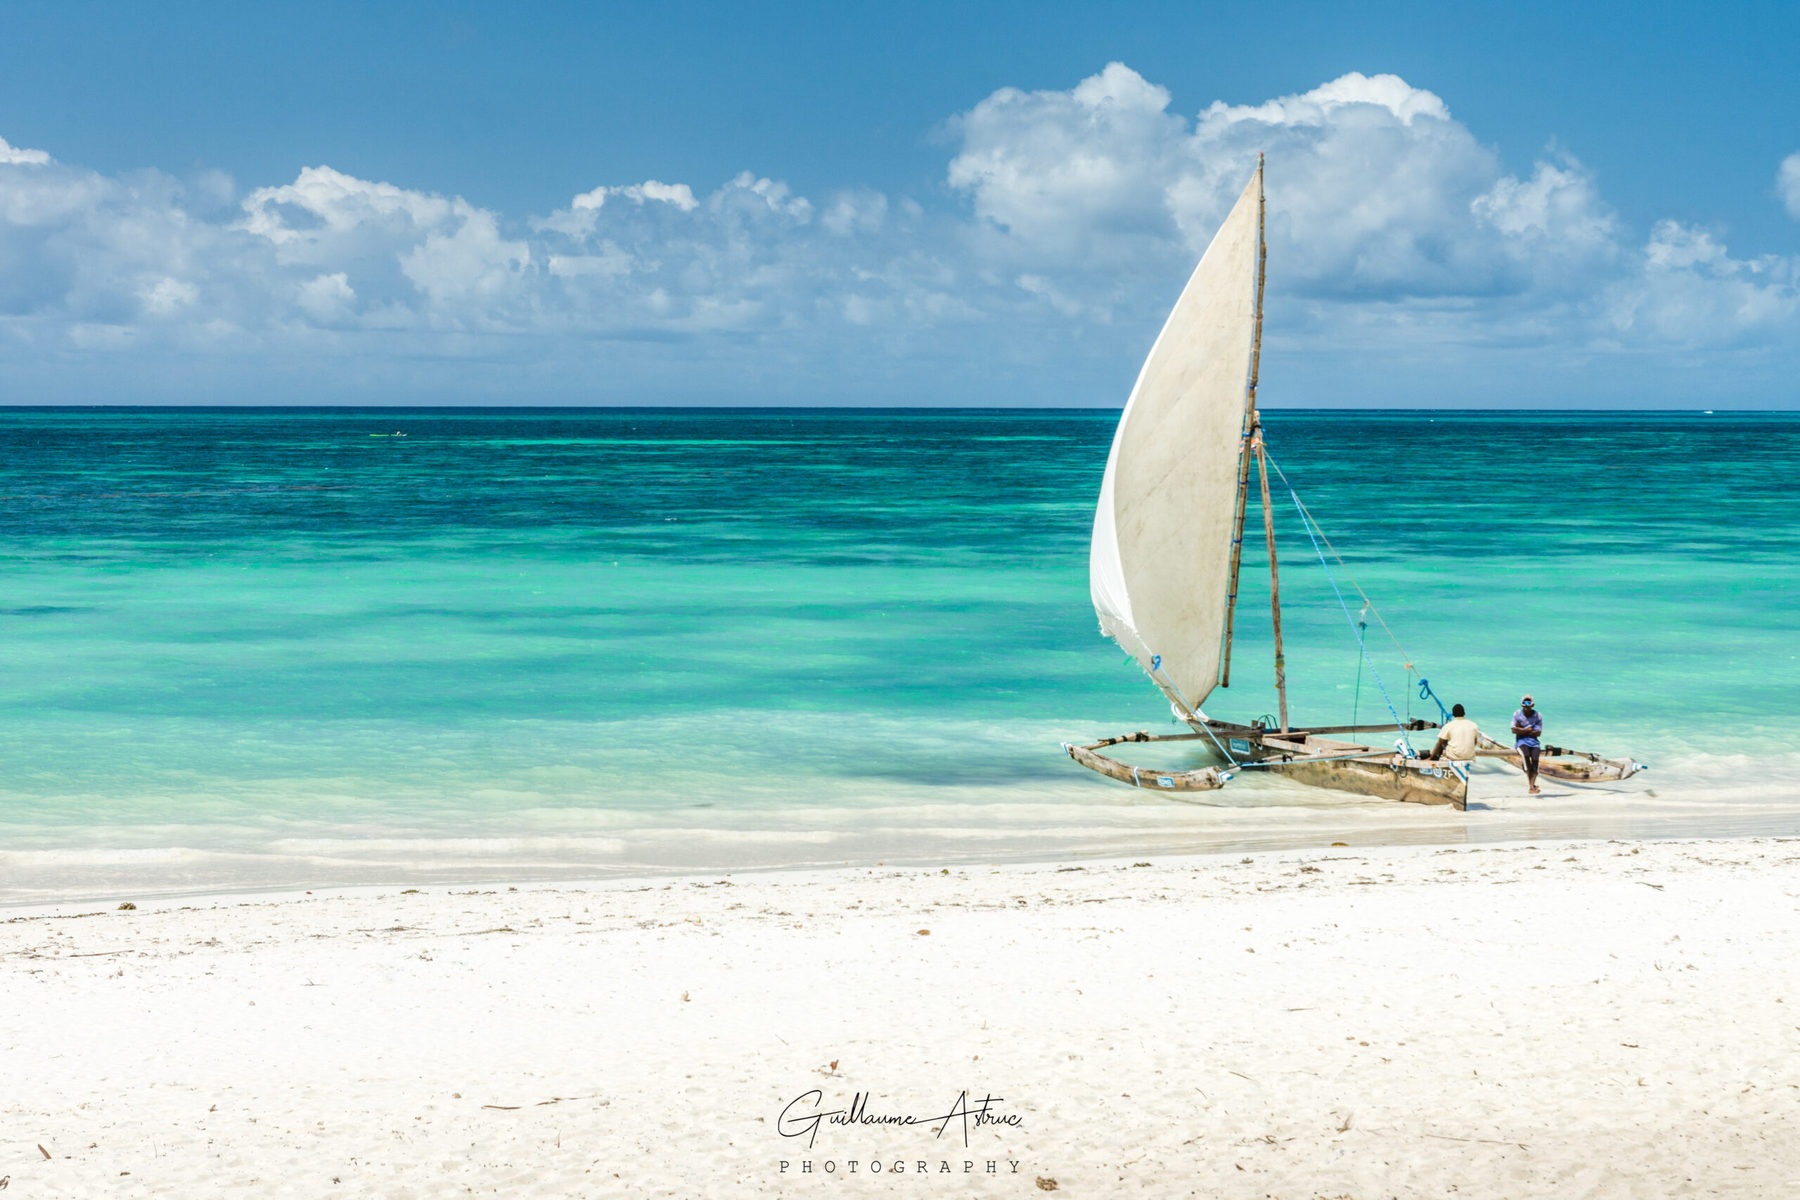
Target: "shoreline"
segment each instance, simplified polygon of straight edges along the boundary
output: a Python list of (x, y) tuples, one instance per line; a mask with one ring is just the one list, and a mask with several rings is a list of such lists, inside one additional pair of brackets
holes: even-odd
[[(45, 917), (68, 918), (105, 915), (128, 901), (135, 911), (176, 912), (245, 905), (276, 905), (290, 902), (379, 899), (406, 893), (480, 896), (566, 892), (599, 894), (738, 878), (784, 883), (802, 883), (879, 873), (1039, 874), (1044, 872), (1103, 871), (1136, 867), (1136, 855), (1092, 856), (1074, 853), (1051, 857), (943, 859), (929, 858), (837, 863), (648, 868), (607, 875), (540, 877), (517, 875), (428, 880), (404, 878), (326, 885), (224, 888), (207, 887), (167, 893), (98, 893), (64, 898), (0, 901), (0, 923)], [(1264, 860), (1305, 862), (1311, 855), (1368, 859), (1408, 858), (1423, 854), (1523, 851), (1549, 854), (1602, 846), (1678, 846), (1683, 847), (1800, 844), (1800, 830), (1793, 834), (1751, 834), (1710, 837), (1555, 837), (1474, 842), (1412, 841), (1255, 846), (1235, 845), (1205, 850), (1152, 854), (1156, 866), (1197, 871), (1209, 865)]]
[[(209, 888), (167, 893), (100, 893), (62, 898), (0, 902), (0, 924), (19, 919), (103, 916), (127, 901), (139, 912), (197, 911), (229, 906), (283, 904), (288, 902), (379, 899), (401, 894), (486, 895), (558, 892), (599, 893), (742, 877), (751, 880), (798, 883), (881, 872), (1020, 874), (1082, 870), (1102, 871), (1132, 867), (1134, 855), (1095, 857), (1073, 854), (1058, 857), (998, 858), (951, 862), (935, 859), (756, 866), (674, 867), (589, 876), (553, 877), (504, 876), (431, 880), (396, 879), (316, 886)], [(1255, 848), (1236, 846), (1195, 852), (1154, 855), (1158, 864), (1175, 869), (1196, 869), (1230, 860), (1352, 853), (1365, 857), (1401, 856), (1452, 849), (1461, 851), (1569, 849), (1600, 844), (1644, 845), (1666, 843), (1693, 845), (1800, 841), (1800, 836), (1746, 835), (1741, 837), (1636, 839), (1573, 838), (1487, 843), (1402, 842), (1355, 845), (1302, 845)]]
[[(129, 901), (137, 911), (194, 911), (223, 904), (258, 905), (315, 900), (356, 900), (400, 894), (494, 895), (504, 891), (521, 894), (565, 891), (598, 893), (721, 878), (800, 882), (830, 876), (854, 876), (874, 872), (982, 872), (993, 874), (1115, 869), (1131, 866), (1141, 855), (1099, 852), (951, 858), (932, 856), (848, 862), (649, 866), (606, 874), (564, 875), (499, 874), (427, 879), (400, 877), (340, 883), (224, 886), (201, 885), (189, 890), (153, 891), (114, 890), (48, 898), (0, 899), (0, 923), (23, 917), (102, 915)], [(1621, 838), (1602, 835), (1481, 840), (1428, 839), (1322, 844), (1315, 841), (1265, 844), (1238, 843), (1198, 850), (1144, 851), (1159, 864), (1198, 869), (1207, 863), (1349, 853), (1368, 858), (1397, 857), (1446, 851), (1567, 850), (1600, 845), (1726, 845), (1800, 842), (1800, 821), (1797, 817), (1793, 834), (1764, 833), (1700, 837), (1682, 836)], [(77, 914), (62, 912), (72, 907), (90, 910)]]
[(376, 828), (356, 835), (336, 826), (332, 838), (290, 836), (260, 848), (180, 845), (29, 846), (0, 850), (0, 914), (28, 906), (395, 887), (577, 886), (711, 874), (864, 869), (881, 866), (970, 868), (990, 864), (1026, 867), (1056, 862), (1101, 862), (1124, 858), (1291, 853), (1327, 849), (1340, 842), (1359, 850), (1619, 840), (1651, 842), (1800, 836), (1800, 795), (1784, 785), (1762, 784), (1751, 793), (1708, 804), (1667, 788), (1667, 779), (1579, 787), (1548, 780), (1542, 797), (1496, 795), (1493, 774), (1466, 814), (1443, 807), (1401, 803), (1205, 805), (1150, 801), (1086, 805), (954, 805), (830, 810), (819, 829), (801, 827), (822, 814), (808, 809), (734, 814), (733, 828), (618, 824), (620, 814), (594, 810), (604, 827), (590, 833), (441, 836)]

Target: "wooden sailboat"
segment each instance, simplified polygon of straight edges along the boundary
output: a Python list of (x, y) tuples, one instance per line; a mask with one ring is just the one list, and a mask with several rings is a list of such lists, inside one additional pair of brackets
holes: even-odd
[[(1102, 629), (1139, 663), (1190, 732), (1177, 734), (1136, 733), (1064, 748), (1079, 763), (1120, 782), (1173, 793), (1215, 790), (1246, 769), (1272, 771), (1297, 782), (1400, 801), (1467, 807), (1468, 764), (1428, 761), (1415, 755), (1406, 734), (1437, 727), (1418, 718), (1382, 725), (1292, 727), (1288, 713), (1277, 556), (1266, 450), (1257, 405), (1266, 257), (1262, 161), (1258, 167), (1189, 279), (1142, 367), (1112, 442), (1096, 512), (1090, 559), (1091, 595)], [(1228, 687), (1252, 462), (1256, 470), (1269, 563), (1278, 719), (1244, 724), (1210, 719), (1199, 707), (1217, 687)], [(1134, 766), (1102, 752), (1126, 744), (1169, 741), (1206, 742), (1227, 765), (1176, 771)], [(1544, 760), (1543, 773), (1566, 779), (1622, 778), (1638, 764), (1563, 751)], [(1344, 738), (1397, 731), (1400, 739), (1389, 749)]]

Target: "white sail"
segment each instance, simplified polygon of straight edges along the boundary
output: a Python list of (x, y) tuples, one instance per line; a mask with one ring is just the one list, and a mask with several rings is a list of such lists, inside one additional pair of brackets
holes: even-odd
[(1196, 709), (1217, 684), (1226, 615), (1240, 448), (1247, 423), (1260, 231), (1261, 173), (1260, 165), (1185, 286), (1141, 369), (1113, 439), (1097, 509), (1090, 558), (1090, 588), (1102, 629), (1133, 655), (1163, 690), (1184, 709)]

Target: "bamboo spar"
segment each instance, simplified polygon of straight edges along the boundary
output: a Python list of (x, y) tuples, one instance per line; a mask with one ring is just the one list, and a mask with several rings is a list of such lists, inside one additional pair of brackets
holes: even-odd
[(1258, 466), (1262, 507), (1271, 576), (1270, 591), (1274, 643), (1275, 685), (1277, 691), (1280, 728), (1285, 734), (1289, 728), (1287, 701), (1285, 686), (1285, 663), (1282, 640), (1277, 554), (1266, 462), (1262, 441), (1259, 435), (1254, 443)]
[[(1266, 273), (1266, 244), (1264, 229), (1266, 205), (1262, 188), (1263, 156), (1260, 152), (1257, 171), (1258, 193), (1258, 251), (1252, 357), (1247, 392), (1246, 413), (1239, 460), (1237, 495), (1232, 529), (1231, 558), (1224, 635), (1221, 650), (1219, 686), (1229, 687), (1231, 654), (1245, 520), (1246, 516), (1251, 446), (1259, 437), (1259, 420), (1256, 413), (1256, 397), (1259, 375), (1264, 288)], [(1284, 712), (1283, 729), (1287, 725)]]
[(1233, 637), (1235, 610), (1238, 591), (1244, 527), (1246, 514), (1250, 459), (1249, 448), (1251, 433), (1247, 428), (1240, 455), (1235, 513), (1232, 527), (1231, 558), (1224, 634), (1222, 646), (1219, 681), (1221, 687), (1229, 687), (1231, 649)]

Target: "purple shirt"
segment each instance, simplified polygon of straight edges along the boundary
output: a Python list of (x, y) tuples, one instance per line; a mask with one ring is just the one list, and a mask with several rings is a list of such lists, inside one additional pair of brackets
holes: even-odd
[(1528, 713), (1523, 709), (1516, 711), (1512, 721), (1513, 726), (1525, 728), (1530, 731), (1528, 735), (1515, 735), (1515, 747), (1541, 748), (1538, 736), (1541, 732), (1543, 725), (1541, 714), (1535, 709)]

